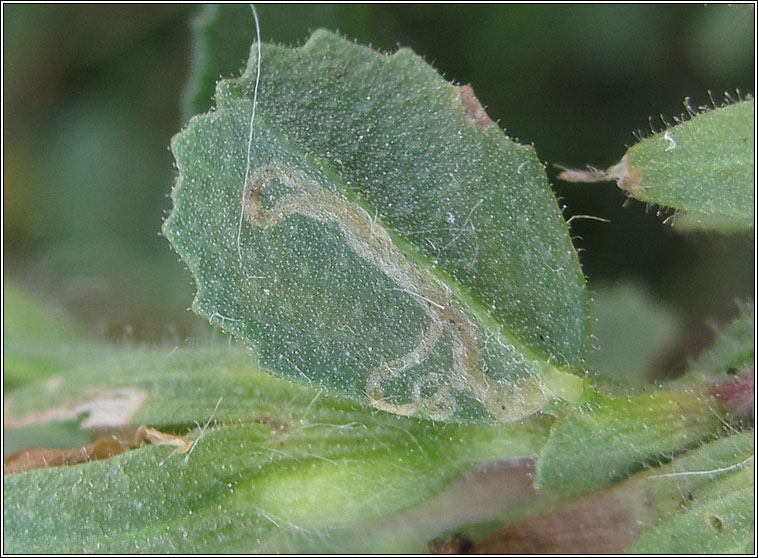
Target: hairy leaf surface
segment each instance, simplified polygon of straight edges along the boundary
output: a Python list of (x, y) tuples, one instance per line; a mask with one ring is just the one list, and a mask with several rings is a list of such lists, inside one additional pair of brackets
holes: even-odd
[[(63, 467), (46, 467), (4, 477), (4, 551), (14, 553), (254, 552), (260, 548), (307, 552), (320, 548), (321, 534), (361, 528), (368, 521), (380, 521), (439, 494), (458, 473), (490, 460), (534, 456), (545, 439), (549, 420), (539, 416), (517, 425), (468, 425), (442, 424), (383, 413), (328, 394), (274, 378), (250, 365), (247, 351), (223, 346), (145, 350), (129, 347), (69, 368), (58, 386), (40, 382), (19, 388), (6, 402), (6, 422), (27, 423), (36, 420), (36, 428), (58, 432), (66, 410), (89, 420), (97, 413), (101, 425), (111, 416), (111, 429), (146, 424), (196, 440), (191, 452), (175, 456), (168, 447), (144, 446), (107, 459)], [(408, 526), (416, 531), (413, 545), (402, 547), (403, 551), (420, 552), (428, 539), (441, 534), (437, 526), (446, 515)], [(125, 417), (121, 411), (126, 399), (104, 398), (104, 394), (136, 392), (144, 394)], [(287, 545), (288, 540), (304, 535), (298, 546)], [(392, 544), (394, 533), (388, 533), (386, 544)], [(335, 549), (344, 552), (356, 548), (348, 546)]]
[(252, 345), (261, 366), (289, 379), (329, 388), (393, 413), (453, 421), (514, 421), (537, 411), (556, 397), (577, 398), (582, 383), (563, 370), (580, 365), (588, 342), (584, 278), (541, 164), (531, 147), (512, 143), (487, 116), (469, 86), (453, 87), (407, 48), (387, 57), (321, 30), (299, 49), (263, 45), (254, 126), (250, 129), (257, 72), (257, 45), (253, 46), (247, 72), (238, 80), (221, 81), (216, 92), (217, 110), (194, 118), (172, 143), (180, 174), (173, 193), (174, 209), (163, 230), (194, 275), (198, 290), (192, 309)]
[(750, 430), (716, 440), (673, 461), (664, 473), (647, 475), (646, 482), (650, 496), (647, 500), (656, 507), (656, 521), (647, 532), (624, 551), (635, 554), (656, 553), (670, 553), (675, 554), (692, 552), (733, 554), (750, 553), (749, 546), (754, 539), (755, 514), (754, 509), (755, 486), (754, 443), (754, 432)]
[(535, 485), (566, 495), (577, 495), (608, 487), (624, 479), (647, 463), (668, 457), (684, 450), (701, 440), (719, 432), (724, 425), (717, 411), (721, 411), (716, 403), (695, 390), (686, 390), (624, 396), (598, 396), (553, 426), (550, 438), (543, 448), (537, 467)]
[[(742, 223), (743, 228), (752, 227), (754, 215), (754, 122), (755, 103), (752, 99), (705, 112), (642, 141), (629, 149), (621, 163), (619, 185), (631, 195), (643, 201), (654, 203), (705, 216), (719, 217)], [(702, 226), (707, 226), (709, 222), (702, 221)]]
[[(706, 549), (715, 553), (742, 553), (753, 536), (753, 431), (747, 431), (720, 438), (677, 456), (669, 463), (661, 467), (647, 468), (605, 490), (598, 491), (584, 498), (572, 499), (544, 513), (505, 525), (475, 545), (471, 554), (548, 554), (568, 549), (571, 553), (616, 554), (623, 552), (637, 553), (686, 553)], [(567, 478), (563, 482), (570, 485), (573, 479)]]
[(754, 212), (754, 100), (750, 99), (705, 112), (642, 141), (630, 148), (619, 166), (619, 185), (631, 195), (643, 201), (654, 203), (705, 216), (720, 216), (743, 222), (745, 227), (752, 227)]

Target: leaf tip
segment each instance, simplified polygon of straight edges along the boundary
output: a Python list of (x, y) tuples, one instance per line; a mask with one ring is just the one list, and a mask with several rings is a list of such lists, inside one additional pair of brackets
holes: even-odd
[(619, 163), (608, 169), (607, 174), (608, 177), (616, 180), (618, 187), (623, 190), (628, 194), (632, 196), (642, 188), (643, 177), (641, 172), (637, 169), (630, 166), (628, 157), (626, 154)]

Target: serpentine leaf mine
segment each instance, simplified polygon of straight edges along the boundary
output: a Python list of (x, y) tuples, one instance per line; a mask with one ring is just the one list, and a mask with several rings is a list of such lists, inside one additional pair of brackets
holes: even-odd
[[(192, 309), (249, 344), (262, 367), (279, 376), (329, 389), (384, 411), (452, 422), (513, 422), (538, 411), (555, 398), (575, 400), (581, 392), (582, 380), (570, 373), (581, 364), (588, 341), (584, 280), (566, 227), (533, 148), (512, 142), (489, 118), (469, 86), (453, 87), (408, 49), (386, 56), (318, 30), (303, 47), (293, 49), (269, 45), (253, 46), (247, 71), (239, 78), (218, 83), (215, 110), (193, 118), (171, 143), (180, 174), (173, 192), (174, 208), (163, 230), (193, 274), (198, 290)], [(255, 80), (260, 79), (255, 116), (251, 129)]]

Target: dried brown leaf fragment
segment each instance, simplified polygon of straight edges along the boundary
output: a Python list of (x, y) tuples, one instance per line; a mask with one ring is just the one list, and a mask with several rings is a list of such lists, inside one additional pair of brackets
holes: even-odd
[(4, 457), (4, 474), (19, 473), (39, 468), (79, 464), (91, 461), (110, 458), (148, 443), (159, 446), (166, 445), (175, 447), (173, 454), (183, 454), (189, 451), (194, 442), (178, 435), (163, 432), (143, 425), (137, 428), (127, 435), (117, 435), (113, 434), (102, 436), (95, 441), (82, 447), (71, 449), (40, 448), (34, 447), (23, 448)]

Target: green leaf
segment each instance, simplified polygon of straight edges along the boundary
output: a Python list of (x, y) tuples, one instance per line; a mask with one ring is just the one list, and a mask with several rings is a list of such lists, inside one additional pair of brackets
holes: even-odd
[[(490, 460), (534, 455), (545, 438), (549, 422), (542, 417), (517, 425), (446, 425), (379, 412), (315, 390), (273, 378), (251, 366), (247, 352), (225, 346), (168, 350), (140, 350), (132, 346), (69, 370), (55, 391), (40, 383), (19, 389), (6, 404), (6, 412), (14, 421), (35, 416), (54, 430), (60, 423), (43, 421), (54, 411), (90, 412), (79, 419), (97, 420), (99, 427), (119, 427), (144, 423), (196, 439), (190, 454), (172, 455), (169, 447), (145, 446), (110, 458), (79, 465), (33, 470), (4, 477), (4, 549), (8, 552), (32, 553), (67, 552), (250, 552), (263, 546), (293, 551), (285, 544), (301, 535), (360, 529), (363, 522), (381, 519), (437, 495), (460, 472)], [(427, 538), (439, 535), (434, 521), (420, 524), (414, 552), (422, 551)], [(305, 552), (318, 547), (319, 539), (305, 537), (295, 549)], [(129, 393), (141, 393), (141, 398), (128, 398)]]
[(249, 54), (249, 46), (256, 36), (251, 9), (248, 4), (220, 5), (203, 5), (192, 22), (192, 65), (183, 100), (185, 121), (196, 113), (209, 110), (212, 105), (212, 98), (216, 83), (220, 78), (239, 75)]
[[(703, 112), (639, 142), (630, 148), (618, 164), (605, 171), (564, 171), (559, 177), (572, 182), (616, 180), (619, 187), (632, 197), (645, 202), (676, 209), (684, 214), (673, 219), (684, 229), (708, 229), (727, 232), (752, 229), (754, 220), (754, 100), (752, 98)], [(686, 104), (688, 112), (695, 112)]]
[[(210, 110), (213, 105), (213, 96), (217, 82), (224, 77), (235, 77), (241, 74), (250, 53), (250, 46), (255, 38), (255, 27), (252, 11), (249, 4), (209, 4), (201, 7), (192, 23), (192, 65), (184, 95), (183, 103), (184, 121), (188, 120), (192, 115)], [(285, 44), (295, 44), (304, 40), (315, 27), (340, 28), (352, 35), (366, 35), (371, 29), (373, 5), (317, 4), (257, 4), (257, 9), (265, 40)]]
[(754, 535), (754, 499), (755, 495), (754, 432), (748, 431), (714, 441), (674, 461), (662, 473), (648, 476), (646, 482), (651, 503), (659, 509), (659, 520), (653, 527), (627, 548), (625, 552), (637, 554), (721, 553), (732, 554), (744, 553)]
[(677, 212), (669, 219), (675, 230), (683, 232), (689, 232), (712, 231), (722, 234), (732, 234), (745, 232), (746, 228), (753, 226), (751, 220), (749, 224), (746, 220), (723, 215), (704, 215), (695, 213)]
[(180, 175), (173, 193), (174, 208), (163, 230), (194, 276), (198, 290), (192, 309), (252, 345), (260, 366), (288, 379), (327, 388), (391, 412), (450, 421), (514, 421), (539, 410), (556, 397), (574, 400), (581, 394), (582, 381), (565, 370), (580, 365), (589, 340), (584, 279), (566, 227), (534, 149), (511, 142), (486, 115), (470, 87), (451, 86), (407, 48), (386, 56), (319, 30), (301, 49), (262, 46), (260, 82), (250, 151), (248, 147), (257, 69), (256, 46), (245, 74), (237, 81), (222, 81), (217, 88), (217, 110), (194, 118), (172, 143)]
[(94, 348), (86, 346), (84, 342), (86, 338), (81, 330), (69, 317), (40, 301), (33, 295), (12, 282), (3, 280), (3, 387), (10, 390), (29, 382), (54, 375), (68, 364), (90, 356)]
[(642, 468), (645, 464), (667, 458), (686, 449), (703, 439), (718, 432), (722, 426), (722, 420), (714, 410), (715, 402), (695, 390), (685, 390), (626, 396), (612, 396), (598, 395), (555, 424), (537, 462), (536, 486), (550, 489), (561, 495), (578, 495), (608, 487)]
[(596, 373), (596, 380), (617, 391), (621, 389), (638, 388), (650, 383), (656, 359), (662, 352), (677, 340), (681, 330), (681, 325), (676, 315), (648, 293), (641, 285), (630, 282), (618, 282), (612, 285), (596, 285), (593, 290), (592, 316), (595, 321), (593, 332), (597, 349), (590, 354), (587, 361), (589, 369)]
[(640, 200), (707, 216), (726, 217), (741, 221), (744, 227), (752, 227), (754, 215), (754, 123), (755, 103), (752, 99), (705, 112), (642, 141), (630, 148), (617, 168), (619, 186), (632, 196)]

